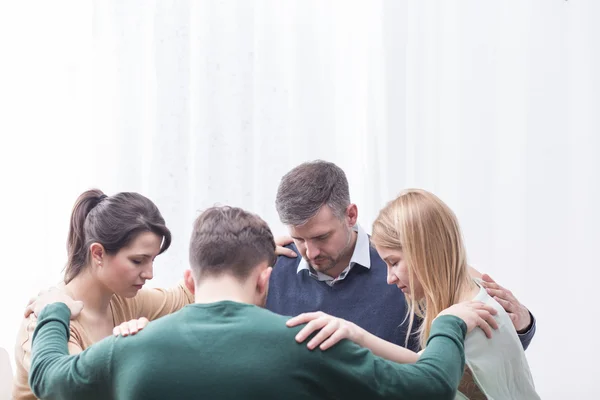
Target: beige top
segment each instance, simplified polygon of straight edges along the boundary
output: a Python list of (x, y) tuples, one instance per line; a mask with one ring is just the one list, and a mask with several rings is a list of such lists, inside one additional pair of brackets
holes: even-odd
[[(114, 295), (110, 303), (114, 326), (130, 320), (144, 317), (153, 320), (174, 312), (189, 304), (194, 303), (194, 295), (181, 283), (172, 289), (141, 289), (134, 298), (125, 298)], [(31, 364), (31, 348), (33, 333), (38, 319), (32, 315), (28, 318), (23, 320), (18, 333), (15, 349), (16, 374), (13, 385), (13, 400), (25, 400), (36, 399), (30, 389), (28, 382), (28, 374)], [(84, 326), (76, 319), (71, 322), (68, 346), (70, 354), (76, 354), (86, 349), (94, 343)]]

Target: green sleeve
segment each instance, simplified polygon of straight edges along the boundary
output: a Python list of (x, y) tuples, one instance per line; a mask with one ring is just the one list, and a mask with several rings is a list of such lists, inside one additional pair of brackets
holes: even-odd
[(32, 350), (32, 358), (29, 376), (29, 384), (36, 397), (46, 399), (103, 399), (110, 398), (111, 376), (110, 372), (114, 338), (107, 338), (79, 354), (71, 356), (68, 352), (67, 344), (69, 336), (70, 309), (63, 303), (54, 303), (45, 307), (39, 315), (38, 322), (33, 335)]
[(405, 399), (454, 399), (464, 368), (464, 340), (466, 332), (466, 324), (455, 316), (441, 316), (434, 321), (426, 349), (416, 364), (399, 364), (377, 357), (367, 350), (347, 340), (322, 353), (317, 374), (327, 383), (329, 395), (355, 399), (382, 399), (386, 398)]

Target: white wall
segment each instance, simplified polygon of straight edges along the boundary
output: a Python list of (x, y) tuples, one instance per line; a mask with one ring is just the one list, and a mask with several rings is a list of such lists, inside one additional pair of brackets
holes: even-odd
[(242, 206), (261, 214), (277, 233), (285, 233), (275, 214), (274, 197), (279, 178), (297, 163), (322, 157), (340, 164), (347, 173), (363, 226), (368, 228), (380, 207), (404, 187), (421, 187), (434, 191), (455, 210), (461, 221), (472, 263), (514, 291), (538, 318), (538, 333), (527, 354), (540, 393), (543, 399), (591, 398), (600, 354), (594, 335), (598, 327), (593, 299), (599, 264), (593, 251), (599, 242), (600, 161), (600, 50), (600, 2), (569, 0), (483, 2), (479, 1), (228, 1), (112, 1), (0, 3), (0, 157), (2, 226), (0, 240), (4, 289), (0, 293), (1, 315), (0, 346), (12, 349), (20, 316), (28, 298), (60, 278), (70, 210), (79, 192), (95, 186), (110, 194), (120, 191), (139, 191), (157, 202), (174, 234), (172, 249), (157, 259), (153, 285), (171, 285), (179, 279), (186, 265), (188, 234), (197, 211), (216, 202)]

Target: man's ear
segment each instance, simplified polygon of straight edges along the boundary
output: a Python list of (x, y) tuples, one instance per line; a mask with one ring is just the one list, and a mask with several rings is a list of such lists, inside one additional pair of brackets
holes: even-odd
[(94, 266), (102, 266), (102, 262), (105, 254), (105, 251), (104, 247), (99, 243), (95, 242), (90, 245), (90, 252), (91, 256)]
[(269, 284), (270, 277), (273, 269), (272, 267), (267, 267), (267, 268), (260, 272), (257, 283), (257, 292), (262, 295), (263, 294), (267, 292)]
[(184, 271), (184, 283), (187, 289), (193, 294), (195, 294), (195, 282), (192, 271), (188, 269)]
[(352, 227), (356, 225), (358, 218), (358, 212), (356, 204), (351, 204), (347, 207), (346, 212), (346, 219), (349, 226)]

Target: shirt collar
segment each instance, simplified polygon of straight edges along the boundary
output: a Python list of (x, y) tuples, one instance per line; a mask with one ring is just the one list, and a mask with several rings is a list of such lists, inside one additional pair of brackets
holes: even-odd
[[(365, 268), (370, 269), (371, 265), (370, 258), (370, 242), (369, 237), (358, 223), (353, 227), (353, 231), (357, 232), (357, 238), (355, 246), (350, 262), (349, 266), (357, 264)], [(310, 271), (313, 268), (310, 268), (308, 263), (303, 257), (297, 267), (297, 273), (305, 269)]]

